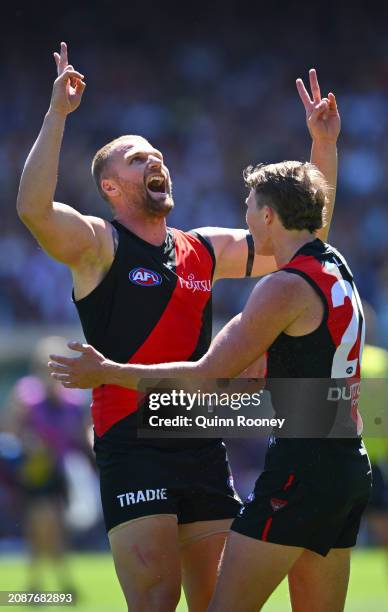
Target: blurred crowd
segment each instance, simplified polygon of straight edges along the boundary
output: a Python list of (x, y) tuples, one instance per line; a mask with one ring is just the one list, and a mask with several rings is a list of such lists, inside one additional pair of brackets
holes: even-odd
[[(286, 13), (280, 17), (269, 8), (251, 15), (217, 11), (217, 1), (211, 16), (192, 14), (192, 27), (156, 6), (152, 22), (142, 22), (140, 9), (117, 8), (102, 42), (93, 28), (93, 14), (82, 8), (70, 10), (54, 40), (38, 28), (36, 45), (26, 54), (17, 43), (9, 49), (0, 78), (3, 93), (0, 103), (0, 177), (2, 196), (2, 222), (0, 226), (0, 325), (17, 325), (21, 322), (69, 322), (77, 320), (71, 300), (71, 278), (65, 267), (50, 260), (31, 238), (15, 214), (15, 201), (21, 169), (48, 107), (55, 66), (51, 55), (67, 31), (71, 62), (85, 74), (88, 86), (80, 108), (68, 119), (60, 166), (56, 198), (86, 213), (110, 217), (108, 206), (99, 196), (90, 174), (90, 162), (97, 148), (123, 133), (141, 133), (163, 151), (173, 180), (175, 208), (168, 222), (184, 229), (212, 225), (243, 228), (245, 191), (241, 170), (250, 163), (278, 161), (285, 158), (308, 159), (310, 144), (304, 121), (304, 111), (294, 84), (298, 75), (307, 80), (310, 65), (317, 67), (323, 95), (332, 90), (336, 93), (343, 122), (339, 146), (339, 190), (330, 241), (345, 254), (356, 275), (362, 297), (372, 305), (377, 314), (379, 345), (388, 346), (388, 210), (388, 44), (377, 16), (366, 23), (355, 5), (350, 24), (347, 12), (338, 6), (335, 13), (323, 16)], [(216, 293), (216, 314), (225, 319), (242, 308), (252, 284), (242, 282), (237, 290), (222, 282)], [(20, 15), (18, 37), (23, 38), (30, 15)], [(6, 85), (12, 75), (12, 92)], [(89, 23), (81, 38), (80, 28)]]
[[(54, 28), (39, 20), (34, 8), (13, 11), (1, 35), (6, 48), (0, 73), (0, 168), (1, 206), (0, 241), (0, 327), (18, 328), (22, 323), (72, 323), (78, 319), (71, 298), (71, 277), (67, 268), (49, 258), (34, 241), (16, 215), (15, 202), (21, 170), (48, 108), (55, 67), (52, 53), (63, 39), (68, 42), (70, 62), (86, 76), (87, 88), (80, 108), (68, 118), (60, 164), (56, 198), (85, 213), (111, 218), (108, 206), (99, 196), (90, 173), (91, 160), (97, 149), (121, 134), (142, 134), (163, 152), (172, 177), (175, 206), (168, 223), (186, 230), (207, 225), (245, 227), (245, 191), (241, 171), (251, 163), (309, 158), (310, 140), (305, 123), (304, 110), (296, 92), (295, 79), (302, 76), (307, 84), (309, 67), (316, 66), (323, 96), (334, 90), (343, 122), (339, 145), (339, 176), (336, 207), (329, 241), (341, 250), (351, 265), (363, 300), (369, 304), (369, 342), (388, 349), (388, 99), (388, 40), (382, 13), (365, 17), (364, 8), (353, 2), (351, 20), (346, 5), (299, 12), (291, 4), (281, 13), (276, 6), (245, 8), (214, 0), (210, 13), (202, 14), (199, 5), (159, 3), (143, 9), (135, 3), (106, 12), (106, 1), (68, 9)], [(35, 437), (22, 435), (34, 428), (28, 420), (31, 408), (27, 401), (17, 414), (18, 430), (8, 424), (0, 441), (0, 500), (3, 506), (0, 539), (22, 536), (22, 525), (30, 524), (20, 509), (22, 496), (29, 500), (27, 508), (31, 513), (47, 492), (41, 483), (31, 492), (19, 477), (21, 473), (36, 474), (30, 465), (40, 466), (42, 446), (52, 458), (51, 469), (65, 475), (67, 450), (77, 451), (86, 474), (90, 456), (84, 424), (86, 400), (82, 399), (84, 412), (74, 405), (74, 418), (79, 418), (80, 439), (65, 438), (69, 448), (59, 457), (58, 448), (35, 423)], [(242, 497), (248, 493), (265, 451), (261, 444), (236, 445), (233, 440), (230, 449)], [(215, 315), (220, 320), (228, 319), (242, 308), (255, 281), (221, 281), (215, 291)], [(47, 391), (35, 401), (54, 431), (63, 431), (61, 412), (66, 398), (54, 397)], [(388, 547), (387, 489), (382, 483), (375, 521), (376, 540)], [(8, 415), (16, 412), (23, 389), (40, 386), (30, 377), (19, 381), (9, 397)], [(57, 549), (50, 552), (61, 560), (67, 544), (61, 521), (57, 522)], [(52, 490), (48, 502), (69, 507), (68, 491)], [(387, 446), (375, 451), (375, 460), (388, 473)], [(75, 522), (85, 514), (73, 498)], [(388, 367), (375, 375), (386, 378)], [(39, 580), (32, 570), (31, 585)], [(94, 523), (101, 521), (97, 506)], [(49, 484), (52, 472), (45, 470)]]

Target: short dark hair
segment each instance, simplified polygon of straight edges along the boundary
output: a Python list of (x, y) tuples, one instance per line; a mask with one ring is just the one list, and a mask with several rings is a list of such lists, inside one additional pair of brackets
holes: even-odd
[(285, 161), (280, 163), (264, 165), (250, 166), (245, 169), (243, 175), (246, 186), (257, 194), (263, 196), (259, 203), (256, 197), (257, 204), (261, 207), (267, 205), (274, 209), (278, 215), (284, 227), (289, 230), (302, 230), (306, 229), (311, 232), (315, 232), (323, 226), (325, 221), (324, 216), (325, 208), (328, 198), (329, 187), (324, 177), (315, 165), (307, 162)]

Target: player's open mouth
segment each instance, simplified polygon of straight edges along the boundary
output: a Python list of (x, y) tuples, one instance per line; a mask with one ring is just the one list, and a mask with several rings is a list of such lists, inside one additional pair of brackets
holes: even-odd
[(161, 174), (156, 174), (149, 176), (146, 180), (146, 186), (148, 191), (155, 195), (164, 196), (168, 195), (168, 185), (165, 176)]

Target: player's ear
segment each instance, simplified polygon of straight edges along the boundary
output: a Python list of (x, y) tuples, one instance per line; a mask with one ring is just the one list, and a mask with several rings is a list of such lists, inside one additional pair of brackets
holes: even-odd
[(119, 195), (120, 195), (121, 191), (118, 185), (114, 180), (105, 178), (106, 179), (102, 179), (101, 184), (101, 188), (107, 196), (111, 197), (115, 197)]
[(268, 206), (264, 206), (263, 209), (264, 217), (264, 221), (266, 225), (269, 225), (272, 221), (273, 220), (274, 212), (272, 208)]

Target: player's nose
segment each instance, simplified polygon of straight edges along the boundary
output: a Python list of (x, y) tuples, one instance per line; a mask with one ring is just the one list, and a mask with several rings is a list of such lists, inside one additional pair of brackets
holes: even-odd
[(150, 168), (159, 168), (162, 166), (162, 162), (160, 158), (156, 157), (157, 156), (150, 155), (148, 159), (148, 164)]

